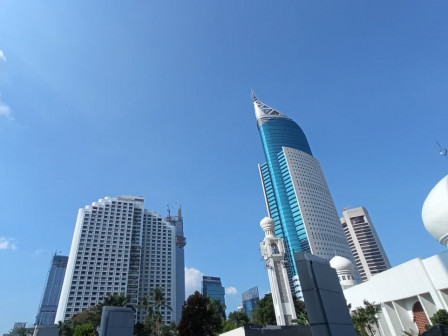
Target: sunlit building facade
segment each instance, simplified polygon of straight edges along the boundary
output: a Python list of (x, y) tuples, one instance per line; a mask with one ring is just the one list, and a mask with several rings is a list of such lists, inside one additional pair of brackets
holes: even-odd
[(293, 293), (302, 298), (296, 265), (293, 256), (295, 252), (306, 251), (329, 260), (337, 255), (353, 260), (345, 235), (340, 224), (340, 220), (325, 178), (318, 160), (314, 158), (307, 139), (303, 131), (294, 121), (267, 105), (261, 102), (253, 95), (254, 107), (259, 131), (266, 159), (266, 163), (259, 165), (260, 172), (268, 214), (275, 222), (275, 235), (283, 239), (285, 246), (289, 281)]
[(341, 222), (362, 280), (365, 281), (369, 279), (374, 275), (389, 269), (391, 266), (387, 256), (371, 220), (367, 210), (363, 207), (359, 207), (352, 209), (344, 209)]
[[(75, 314), (101, 302), (106, 295), (124, 293), (129, 299), (129, 304), (138, 308), (141, 297), (148, 296), (156, 288), (161, 288), (164, 292), (167, 305), (174, 308), (162, 307), (160, 311), (165, 323), (178, 320), (177, 306), (181, 300), (177, 301), (176, 232), (176, 224), (182, 223), (182, 219), (170, 217), (166, 219), (157, 213), (144, 208), (144, 201), (143, 197), (124, 196), (120, 197), (106, 197), (79, 210), (62, 291), (58, 306), (55, 322), (68, 320)], [(144, 318), (144, 311), (137, 309), (136, 320), (141, 322)], [(180, 276), (184, 279), (184, 271)]]

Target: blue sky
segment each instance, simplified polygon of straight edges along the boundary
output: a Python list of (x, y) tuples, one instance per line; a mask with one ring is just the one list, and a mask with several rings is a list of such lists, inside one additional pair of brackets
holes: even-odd
[(228, 311), (235, 310), (244, 291), (257, 284), (262, 294), (269, 290), (267, 275), (260, 257), (259, 242), (264, 238), (258, 222), (267, 214), (256, 164), (265, 162), (249, 93), (252, 88), (262, 101), (294, 119), (303, 128), (316, 158), (320, 161), (339, 213), (345, 207), (364, 206), (368, 209), (393, 266), (416, 257), (427, 257), (444, 250), (424, 229), (421, 219), (421, 206), (428, 192), (448, 171), (448, 159), (439, 156), (435, 140), (448, 147), (448, 61), (448, 3), (444, 1), (279, 1), (70, 1), (33, 2), (2, 0), (0, 4), (0, 153), (0, 267), (0, 331), (7, 332), (15, 321), (34, 322), (53, 251), (68, 254), (78, 209), (104, 196), (145, 195), (147, 207), (165, 215), (166, 205), (182, 204), (187, 238), (186, 261), (190, 289), (200, 274), (220, 276), (225, 287), (234, 287), (238, 294), (226, 296)]

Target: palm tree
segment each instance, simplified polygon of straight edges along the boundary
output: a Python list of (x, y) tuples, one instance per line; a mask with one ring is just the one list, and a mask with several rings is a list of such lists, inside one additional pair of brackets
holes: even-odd
[(376, 302), (369, 302), (368, 300), (364, 300), (363, 302), (364, 304), (368, 322), (367, 325), (368, 330), (370, 331), (371, 335), (375, 335), (374, 334), (373, 326), (375, 326), (381, 336), (379, 325), (379, 318), (378, 316), (381, 312), (381, 306), (376, 304), (374, 303)]
[(161, 288), (157, 287), (150, 294), (149, 298), (145, 296), (140, 299), (140, 307), (144, 310), (146, 315), (145, 320), (145, 326), (150, 333), (155, 329), (156, 335), (160, 335), (161, 327), (163, 319), (160, 310), (163, 308), (173, 309), (166, 303), (165, 294)]
[(373, 302), (372, 303), (367, 300), (362, 301), (366, 307), (358, 307), (352, 314), (352, 320), (356, 331), (358, 336), (368, 336), (366, 330), (368, 330), (370, 335), (373, 336), (375, 335), (374, 325), (380, 334), (379, 321), (378, 315), (381, 313), (381, 307)]

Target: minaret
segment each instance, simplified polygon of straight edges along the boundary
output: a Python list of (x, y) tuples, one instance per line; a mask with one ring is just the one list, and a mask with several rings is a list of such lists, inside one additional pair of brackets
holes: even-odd
[(292, 319), (296, 319), (296, 315), (286, 268), (285, 253), (285, 248), (282, 239), (275, 236), (274, 232), (275, 228), (275, 223), (273, 219), (269, 217), (265, 217), (259, 224), (265, 233), (265, 237), (263, 241), (260, 245), (262, 255), (265, 260), (269, 278), (277, 325), (290, 325)]

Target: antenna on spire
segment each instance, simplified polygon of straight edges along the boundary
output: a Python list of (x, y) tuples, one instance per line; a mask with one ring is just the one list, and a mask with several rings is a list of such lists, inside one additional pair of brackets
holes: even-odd
[(439, 149), (439, 154), (443, 156), (448, 157), (447, 154), (448, 156), (448, 152), (447, 148), (443, 148), (439, 143), (437, 140), (436, 143), (438, 145)]
[(167, 206), (168, 217), (170, 217), (170, 212), (171, 212), (169, 204)]
[(251, 90), (251, 93), (253, 101), (257, 101), (258, 100), (255, 94), (254, 90)]

